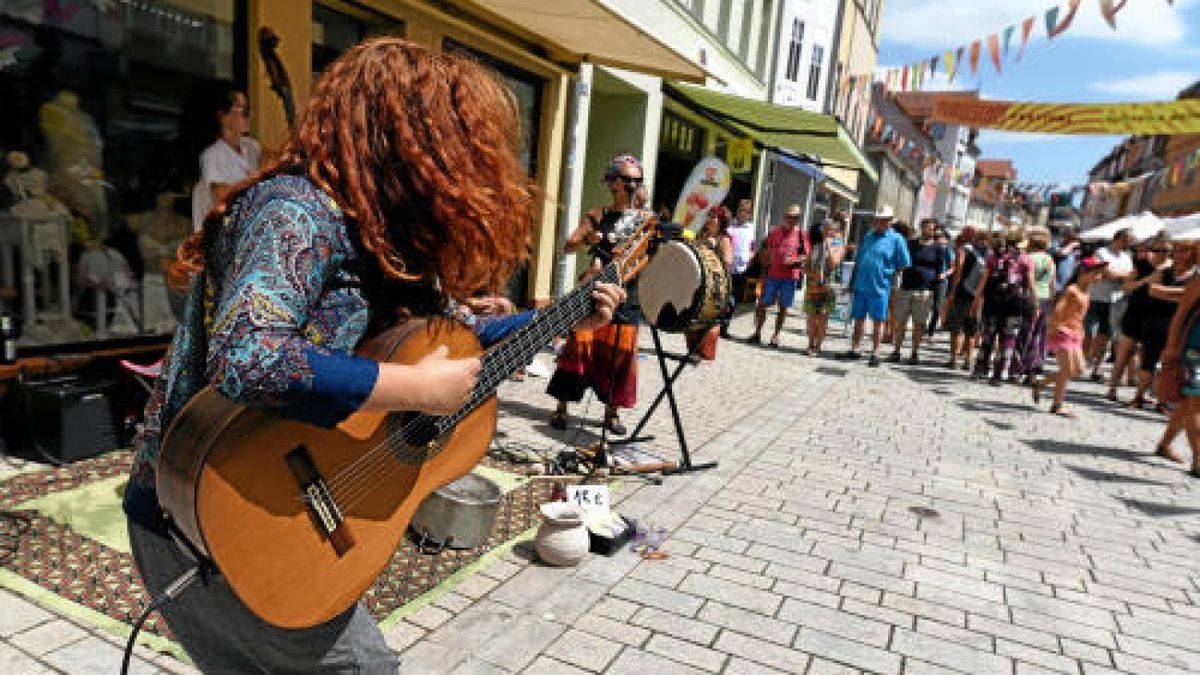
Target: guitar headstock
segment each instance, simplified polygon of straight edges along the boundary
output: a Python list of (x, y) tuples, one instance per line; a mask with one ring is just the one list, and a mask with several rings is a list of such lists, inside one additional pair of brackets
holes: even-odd
[(623, 221), (626, 226), (622, 242), (613, 248), (613, 263), (616, 267), (621, 283), (626, 283), (634, 278), (650, 260), (648, 250), (652, 241), (656, 238), (658, 222), (656, 216), (650, 211), (632, 211), (627, 211)]

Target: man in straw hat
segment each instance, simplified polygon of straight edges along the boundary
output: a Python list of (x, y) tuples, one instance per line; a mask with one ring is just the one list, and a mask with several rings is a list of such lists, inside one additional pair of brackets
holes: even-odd
[(782, 224), (769, 234), (760, 252), (767, 270), (763, 291), (756, 310), (755, 331), (747, 341), (751, 344), (760, 344), (762, 327), (765, 321), (768, 307), (777, 304), (779, 308), (772, 337), (768, 345), (778, 349), (780, 333), (785, 322), (788, 310), (793, 304), (800, 274), (807, 248), (805, 240), (798, 225), (801, 215), (801, 206), (792, 203), (786, 210)]
[(864, 321), (869, 315), (873, 323), (872, 350), (867, 366), (875, 367), (879, 365), (878, 352), (881, 341), (883, 324), (888, 320), (888, 305), (896, 274), (911, 265), (907, 241), (891, 227), (894, 215), (891, 207), (885, 206), (876, 212), (872, 229), (864, 235), (856, 255), (851, 286), (853, 293), (851, 316), (854, 321), (851, 349), (842, 356), (846, 359), (857, 359), (861, 357), (860, 348), (864, 332)]

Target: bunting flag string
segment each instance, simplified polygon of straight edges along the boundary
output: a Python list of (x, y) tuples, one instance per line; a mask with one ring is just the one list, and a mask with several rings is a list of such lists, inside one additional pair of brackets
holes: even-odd
[[(1013, 52), (1013, 41), (1019, 30), (1019, 44), (1015, 51), (1015, 63), (1022, 62), (1038, 22), (1038, 16), (1034, 15), (958, 47), (905, 65), (882, 69), (871, 75), (860, 75), (857, 82), (883, 82), (889, 91), (918, 91), (934, 81), (939, 62), (943, 63), (947, 81), (952, 84), (969, 65), (971, 77), (979, 76), (979, 60), (985, 43), (991, 61), (998, 75), (1003, 72), (1003, 64)], [(1047, 39), (1052, 40), (1070, 29), (1078, 15), (1083, 0), (1061, 0), (1065, 4), (1052, 6), (1041, 15)], [(1128, 5), (1128, 0), (1098, 0), (1099, 10), (1104, 20), (1115, 30), (1117, 26), (1115, 16)], [(843, 89), (850, 84), (843, 79)], [(1172, 0), (1166, 1), (1173, 6)]]

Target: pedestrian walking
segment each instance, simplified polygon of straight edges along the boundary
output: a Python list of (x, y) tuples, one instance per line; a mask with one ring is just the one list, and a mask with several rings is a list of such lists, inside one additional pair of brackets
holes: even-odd
[(951, 275), (954, 268), (956, 252), (956, 247), (951, 241), (946, 228), (938, 226), (936, 238), (937, 244), (942, 247), (944, 254), (942, 268), (937, 282), (934, 287), (934, 296), (933, 311), (930, 312), (929, 321), (925, 334), (931, 343), (936, 330), (941, 326), (941, 309), (948, 296)]
[(970, 370), (980, 319), (976, 311), (975, 299), (982, 291), (986, 274), (986, 256), (978, 247), (978, 238), (975, 228), (967, 226), (956, 240), (958, 244), (946, 299), (941, 308), (943, 329), (950, 333), (949, 356), (945, 366), (950, 369), (955, 368), (957, 357), (962, 356), (962, 370)]
[(1045, 340), (1048, 315), (1058, 288), (1056, 284), (1056, 267), (1048, 251), (1051, 238), (1048, 227), (1038, 226), (1031, 229), (1028, 238), (1028, 254), (1032, 265), (1037, 306), (1033, 316), (1023, 321), (1010, 371), (1023, 376), (1027, 384), (1035, 377), (1041, 374), (1045, 357)]
[[(1050, 412), (1073, 419), (1075, 415), (1063, 407), (1066, 388), (1069, 381), (1081, 373), (1087, 367), (1082, 348), (1084, 329), (1084, 319), (1090, 303), (1089, 288), (1102, 272), (1108, 263), (1096, 257), (1087, 257), (1078, 262), (1076, 276), (1058, 296), (1049, 321), (1047, 347), (1054, 352), (1058, 370)], [(1032, 383), (1032, 395), (1035, 403), (1040, 403), (1041, 393), (1047, 380), (1039, 376)]]
[[(730, 267), (732, 286), (731, 304), (736, 308), (736, 304), (744, 298), (748, 278), (754, 256), (755, 242), (755, 226), (751, 219), (753, 202), (749, 199), (740, 199), (736, 211), (727, 228), (732, 250), (732, 263)], [(721, 326), (721, 337), (729, 339), (728, 324)]]
[(1169, 268), (1172, 250), (1169, 236), (1164, 232), (1155, 236), (1134, 257), (1134, 271), (1132, 276), (1121, 284), (1121, 289), (1125, 296), (1126, 309), (1123, 313), (1119, 335), (1115, 341), (1115, 358), (1105, 396), (1108, 401), (1118, 402), (1118, 390), (1122, 377), (1128, 372), (1130, 380), (1138, 369), (1137, 354), (1144, 344), (1147, 333), (1145, 324), (1148, 319), (1147, 310), (1156, 305), (1149, 293), (1151, 286), (1162, 282), (1164, 272)]
[(836, 307), (836, 292), (832, 284), (845, 255), (845, 245), (842, 233), (842, 222), (835, 217), (825, 224), (820, 243), (815, 245), (805, 268), (806, 284), (804, 307), (807, 319), (806, 331), (808, 335), (809, 344), (806, 354), (810, 356), (818, 356), (827, 332), (829, 317)]
[(778, 310), (773, 333), (768, 346), (775, 348), (780, 347), (780, 334), (790, 308), (794, 303), (798, 282), (807, 251), (805, 239), (798, 225), (802, 211), (798, 204), (791, 204), (785, 212), (783, 222), (768, 235), (760, 255), (765, 257), (767, 272), (762, 294), (756, 309), (754, 334), (747, 340), (751, 344), (761, 344), (761, 333), (768, 308), (777, 304)]
[[(1126, 406), (1140, 409), (1148, 403), (1146, 396), (1167, 341), (1169, 328), (1184, 290), (1196, 275), (1200, 258), (1200, 242), (1159, 240), (1151, 250), (1152, 262), (1160, 256), (1170, 258), (1169, 263), (1161, 264), (1134, 284), (1141, 285), (1130, 290), (1129, 307), (1125, 314), (1121, 332), (1141, 344), (1141, 358), (1137, 365), (1135, 394)], [(1163, 413), (1169, 412), (1164, 403), (1158, 402), (1157, 409)]]
[(1177, 309), (1168, 330), (1168, 339), (1162, 355), (1162, 369), (1156, 381), (1156, 392), (1160, 401), (1176, 405), (1155, 450), (1158, 455), (1182, 463), (1188, 461), (1172, 449), (1172, 443), (1180, 431), (1185, 431), (1191, 454), (1190, 475), (1200, 479), (1200, 321), (1196, 320), (1200, 312), (1200, 274), (1193, 277), (1179, 297)]
[(1096, 251), (1095, 256), (1109, 264), (1098, 281), (1090, 287), (1091, 301), (1084, 324), (1087, 332), (1084, 348), (1092, 367), (1090, 378), (1096, 382), (1102, 381), (1101, 369), (1107, 357), (1110, 340), (1117, 336), (1121, 319), (1126, 307), (1125, 295), (1121, 285), (1134, 275), (1133, 260), (1128, 251), (1132, 238), (1128, 228), (1117, 233), (1108, 246), (1102, 247)]
[(853, 295), (850, 317), (855, 321), (850, 349), (841, 356), (852, 361), (861, 358), (860, 348), (864, 332), (865, 319), (869, 316), (872, 321), (872, 349), (867, 366), (875, 367), (879, 365), (878, 352), (882, 337), (883, 327), (889, 318), (888, 307), (897, 272), (911, 265), (907, 244), (902, 236), (891, 227), (893, 216), (891, 208), (886, 206), (876, 212), (873, 227), (863, 238), (857, 249), (851, 284)]
[(929, 217), (921, 222), (919, 238), (908, 242), (908, 251), (912, 264), (901, 272), (899, 288), (896, 293), (896, 311), (893, 322), (893, 350), (888, 360), (899, 363), (909, 321), (912, 325), (912, 344), (908, 363), (913, 366), (919, 363), (919, 346), (934, 306), (935, 287), (940, 281), (943, 275), (946, 256), (945, 249), (936, 242), (938, 222)]
[(991, 370), (990, 383), (994, 386), (1000, 385), (1013, 353), (1022, 322), (1034, 311), (1036, 297), (1032, 265), (1027, 255), (1019, 249), (1024, 235), (1019, 227), (1011, 227), (1004, 235), (1002, 247), (998, 247), (987, 259), (987, 274), (982, 294), (977, 295), (975, 302), (982, 315), (981, 337), (973, 375), (974, 380), (982, 378)]

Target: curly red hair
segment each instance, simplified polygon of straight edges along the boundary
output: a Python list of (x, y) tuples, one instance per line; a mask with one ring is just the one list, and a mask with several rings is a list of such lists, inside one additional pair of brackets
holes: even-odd
[(253, 185), (275, 175), (303, 174), (330, 195), (346, 215), (364, 248), (374, 256), (382, 272), (389, 278), (439, 283), (443, 291), (460, 300), (477, 291), (498, 289), (527, 257), (537, 189), (518, 160), (519, 120), (516, 96), (490, 70), (466, 55), (436, 52), (395, 37), (376, 37), (357, 45), (331, 64), (314, 88), (302, 118), (275, 160), (232, 190), (206, 217), (202, 230), (186, 240), (178, 257), (189, 270), (200, 270), (228, 208)]

